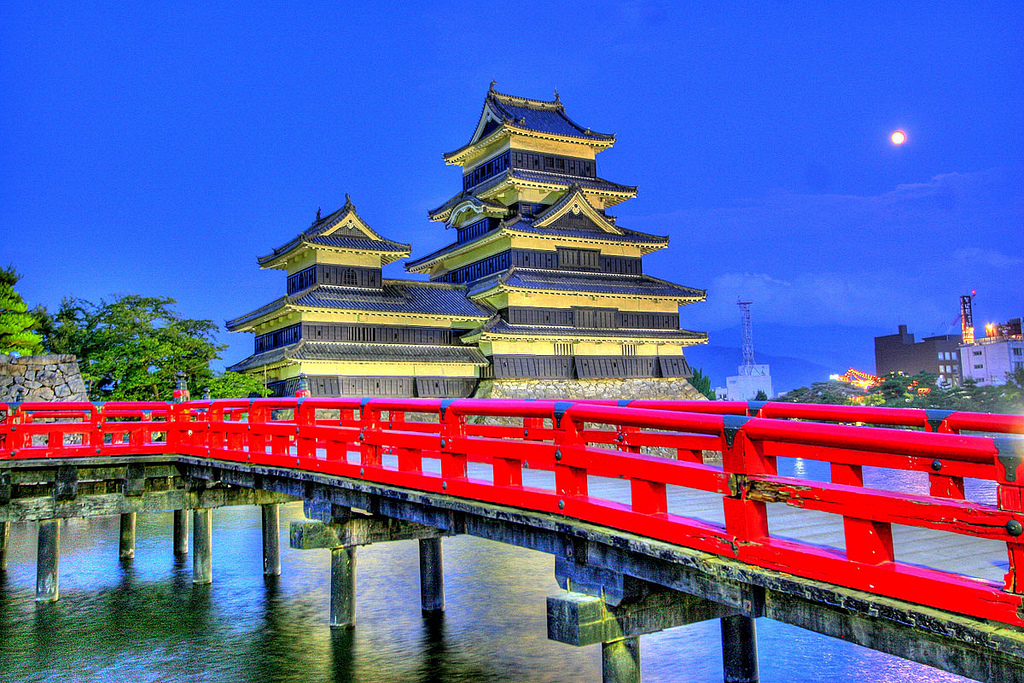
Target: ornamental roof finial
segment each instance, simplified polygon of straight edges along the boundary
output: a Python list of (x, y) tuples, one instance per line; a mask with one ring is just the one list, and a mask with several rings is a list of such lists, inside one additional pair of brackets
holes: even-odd
[(496, 80), (491, 80), (489, 88), (489, 92), (494, 92), (495, 87), (496, 83)]
[(345, 206), (347, 208), (353, 209), (354, 207), (350, 196), (347, 192), (345, 196), (346, 197), (346, 201)]
[(316, 220), (317, 222), (321, 220), (321, 208), (322, 207), (318, 206), (316, 217)]
[(559, 94), (557, 90), (554, 90), (554, 100), (556, 103), (560, 103), (560, 98)]

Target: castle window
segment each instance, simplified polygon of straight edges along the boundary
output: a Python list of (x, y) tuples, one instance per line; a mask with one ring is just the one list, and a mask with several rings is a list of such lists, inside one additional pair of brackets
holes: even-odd
[(635, 344), (621, 344), (621, 356), (636, 356), (637, 348)]
[(347, 269), (343, 272), (342, 279), (342, 286), (358, 286), (358, 277), (356, 271), (353, 269)]
[(574, 349), (574, 345), (570, 343), (554, 343), (554, 351), (555, 355), (560, 356), (569, 356), (573, 355)]

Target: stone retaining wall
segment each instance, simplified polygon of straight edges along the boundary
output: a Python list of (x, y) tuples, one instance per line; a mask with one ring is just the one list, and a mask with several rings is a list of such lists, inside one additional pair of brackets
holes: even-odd
[(498, 379), (481, 381), (474, 396), (475, 398), (597, 399), (615, 399), (707, 400), (687, 380), (679, 378), (626, 378), (622, 379), (593, 379), (575, 380), (553, 379)]
[(0, 353), (0, 402), (13, 402), (19, 400), (19, 388), (21, 401), (88, 401), (87, 393), (75, 356), (51, 354), (47, 355), (16, 357)]

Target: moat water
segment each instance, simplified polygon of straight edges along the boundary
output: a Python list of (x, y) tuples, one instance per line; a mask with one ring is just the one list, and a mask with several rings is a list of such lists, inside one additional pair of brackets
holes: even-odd
[[(136, 558), (123, 564), (117, 557), (118, 518), (71, 519), (62, 525), (59, 602), (51, 604), (34, 603), (36, 524), (12, 524), (8, 570), (0, 575), (0, 681), (279, 682), (359, 681), (554, 683), (558, 681), (600, 682), (600, 646), (576, 648), (546, 639), (546, 597), (558, 593), (552, 556), (471, 537), (447, 538), (444, 542), (447, 610), (442, 619), (424, 620), (419, 607), (417, 542), (391, 542), (358, 549), (356, 628), (332, 631), (328, 626), (329, 552), (297, 551), (287, 548), (288, 522), (303, 517), (301, 502), (282, 507), (282, 576), (270, 580), (262, 576), (260, 513), (254, 506), (214, 510), (214, 584), (195, 587), (191, 581), (191, 556), (176, 560), (171, 553), (171, 513), (138, 515)], [(762, 682), (826, 681), (830, 683), (962, 681), (966, 679), (766, 619), (757, 620)], [(712, 621), (641, 637), (644, 682), (722, 682), (719, 623)]]

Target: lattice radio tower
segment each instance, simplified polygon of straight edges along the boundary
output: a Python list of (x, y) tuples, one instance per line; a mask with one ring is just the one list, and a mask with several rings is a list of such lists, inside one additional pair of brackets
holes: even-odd
[(754, 357), (750, 308), (752, 301), (744, 301), (738, 298), (737, 303), (741, 310), (742, 324), (742, 355), (743, 361), (740, 369), (740, 373), (746, 375), (753, 375)]

